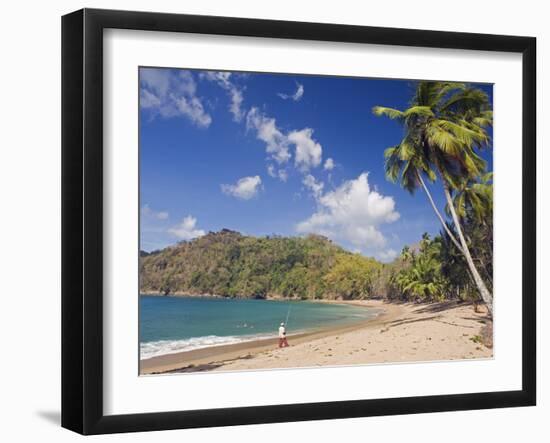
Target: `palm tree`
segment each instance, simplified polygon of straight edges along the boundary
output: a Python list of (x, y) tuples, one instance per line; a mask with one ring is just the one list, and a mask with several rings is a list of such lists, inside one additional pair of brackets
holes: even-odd
[[(463, 180), (455, 190), (453, 197), (453, 201), (455, 209), (460, 220), (464, 220), (468, 216), (472, 218), (476, 223), (484, 224), (488, 218), (492, 215), (493, 207), (493, 198), (492, 173), (485, 173), (477, 180)], [(445, 209), (450, 216), (450, 209), (448, 204)]]
[(426, 233), (422, 239), (420, 252), (412, 257), (410, 266), (398, 272), (395, 278), (395, 282), (404, 295), (410, 300), (442, 300), (448, 284), (442, 274), (442, 264), (439, 259), (441, 243), (438, 239), (432, 241)]
[[(450, 239), (464, 256), (481, 297), (492, 315), (492, 294), (487, 288), (475, 266), (452, 199), (452, 191), (458, 189), (465, 180), (472, 180), (485, 173), (486, 163), (475, 151), (488, 146), (489, 137), (485, 128), (492, 123), (492, 114), (487, 96), (483, 91), (471, 88), (462, 83), (444, 82), (419, 82), (409, 108), (403, 111), (391, 108), (377, 106), (373, 108), (373, 113), (378, 116), (385, 116), (401, 122), (405, 128), (405, 134), (401, 142), (385, 151), (386, 178), (394, 182), (400, 181), (402, 187), (412, 193), (421, 186), (426, 193), (433, 209)], [(440, 178), (444, 193), (457, 236), (448, 228), (425, 183), (424, 177), (433, 182)]]
[(413, 259), (414, 257), (414, 253), (407, 244), (403, 248), (401, 253), (400, 256), (401, 259), (406, 262)]
[[(466, 180), (454, 191), (453, 198), (453, 203), (462, 226), (464, 234), (468, 242), (470, 251), (474, 261), (478, 269), (483, 272), (486, 282), (490, 288), (492, 284), (492, 230), (493, 196), (492, 173), (488, 173), (483, 175), (476, 180)], [(446, 213), (450, 215), (450, 210), (447, 204), (445, 209)]]

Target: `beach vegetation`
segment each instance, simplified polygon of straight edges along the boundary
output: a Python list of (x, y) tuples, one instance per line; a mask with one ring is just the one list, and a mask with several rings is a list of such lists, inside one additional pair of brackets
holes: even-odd
[[(487, 224), (492, 216), (492, 174), (487, 171), (487, 164), (480, 154), (482, 150), (490, 148), (491, 142), (488, 130), (492, 125), (493, 116), (488, 95), (481, 90), (462, 83), (422, 81), (417, 83), (409, 108), (402, 110), (379, 106), (373, 107), (373, 113), (378, 116), (384, 116), (400, 122), (404, 129), (403, 138), (398, 144), (387, 148), (385, 152), (385, 169), (387, 178), (413, 194), (419, 187), (424, 191), (442, 227), (446, 240), (450, 241), (466, 263), (469, 275), (475, 286), (480, 297), (492, 313), (493, 296), (487, 281), (488, 273), (481, 268), (491, 266), (484, 256), (483, 263), (473, 253), (475, 239), (468, 236), (468, 231), (473, 235), (472, 225)], [(418, 274), (417, 283), (403, 286), (409, 291), (437, 294), (439, 284), (434, 279), (429, 287), (420, 286), (426, 274)], [(445, 213), (439, 210), (426, 182), (438, 182), (442, 187), (446, 203)]]

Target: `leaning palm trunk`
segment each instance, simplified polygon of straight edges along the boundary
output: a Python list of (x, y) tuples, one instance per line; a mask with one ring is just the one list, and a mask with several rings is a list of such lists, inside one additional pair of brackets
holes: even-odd
[(493, 315), (493, 297), (491, 293), (487, 288), (475, 266), (461, 228), (454, 206), (448, 186), (445, 182), (444, 187), (444, 191), (447, 202), (448, 205), (462, 246), (462, 251), (467, 263), (472, 276), (480, 294), (482, 299), (486, 305), (491, 316)]
[(436, 215), (440, 221), (444, 229), (448, 235), (451, 240), (459, 250), (461, 252), (464, 254), (464, 250), (455, 237), (451, 232), (448, 227), (434, 202), (432, 197), (420, 173), (417, 172), (417, 176), (427, 196)]

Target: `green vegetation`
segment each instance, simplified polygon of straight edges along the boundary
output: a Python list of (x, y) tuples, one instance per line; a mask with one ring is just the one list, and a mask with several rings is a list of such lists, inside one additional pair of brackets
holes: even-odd
[(210, 233), (193, 241), (185, 242), (150, 254), (142, 253), (140, 259), (141, 292), (176, 293), (220, 295), (234, 297), (282, 297), (308, 299), (330, 298), (357, 299), (374, 296), (374, 283), (383, 265), (375, 260), (347, 252), (324, 237), (312, 235), (305, 238), (295, 237), (268, 237), (260, 238), (245, 236), (231, 230), (223, 230), (217, 233)]
[[(475, 301), (479, 300), (479, 293), (469, 273), (469, 269), (462, 254), (444, 232), (433, 239), (425, 233), (418, 246), (411, 248), (407, 246), (403, 250), (400, 257), (393, 263), (385, 266), (389, 269), (389, 277), (385, 281), (387, 286), (386, 295), (388, 299), (408, 301), (421, 301), (432, 302), (453, 299)], [(492, 242), (487, 242), (484, 236), (479, 234), (482, 230), (477, 231), (479, 237), (469, 236), (471, 249), (478, 263), (484, 261), (477, 258), (491, 255), (491, 249)], [(483, 267), (483, 271), (489, 281), (492, 274), (492, 268)]]
[[(429, 302), (452, 299), (463, 300), (477, 300), (478, 293), (469, 275), (466, 263), (462, 255), (444, 233), (432, 239), (425, 233), (419, 244), (405, 247), (399, 257), (391, 263), (383, 264), (374, 259), (346, 251), (323, 236), (312, 235), (305, 237), (251, 237), (225, 229), (216, 233), (212, 232), (200, 238), (150, 253), (140, 253), (141, 293), (205, 295), (250, 298), (350, 299), (383, 298), (391, 300)], [(478, 226), (473, 237), (466, 231), (476, 258), (490, 255), (484, 233), (493, 232), (488, 227), (484, 230)], [(492, 275), (492, 268), (483, 268), (486, 275)]]
[(480, 335), (476, 335), (468, 339), (477, 344), (479, 344), (483, 343), (482, 338)]
[(340, 296), (345, 299), (356, 299), (375, 294), (375, 280), (379, 279), (381, 269), (383, 265), (373, 259), (366, 258), (356, 254), (343, 254), (341, 253), (336, 255), (336, 261), (333, 267), (323, 278), (323, 280), (327, 293), (334, 297)]
[[(486, 129), (492, 125), (492, 112), (487, 95), (482, 91), (461, 83), (437, 82), (419, 82), (409, 108), (403, 111), (379, 106), (373, 108), (373, 114), (400, 121), (404, 128), (404, 136), (400, 143), (387, 149), (385, 153), (386, 177), (393, 182), (397, 182), (412, 194), (420, 187), (424, 190), (443, 228), (442, 238), (439, 242), (439, 252), (423, 252), (409, 265), (416, 271), (394, 276), (395, 284), (402, 290), (415, 297), (438, 298), (446, 284), (461, 283), (471, 280), (475, 285), (479, 295), (492, 314), (493, 295), (489, 288), (492, 274), (492, 175), (488, 173), (486, 163), (479, 154), (480, 150), (490, 148), (490, 138)], [(446, 210), (452, 221), (448, 223), (438, 209), (424, 180), (431, 182), (439, 180), (442, 185), (447, 204)], [(455, 261), (457, 269), (452, 269), (442, 260), (444, 254)], [(448, 282), (442, 281), (438, 274), (445, 269), (449, 272)]]
[(448, 282), (442, 273), (441, 252), (441, 244), (440, 237), (431, 242), (429, 235), (425, 234), (420, 244), (419, 252), (415, 252), (406, 247), (401, 254), (401, 259), (407, 265), (398, 272), (392, 274), (390, 283), (397, 291), (398, 297), (408, 300), (431, 301), (441, 301), (447, 297), (448, 291)]

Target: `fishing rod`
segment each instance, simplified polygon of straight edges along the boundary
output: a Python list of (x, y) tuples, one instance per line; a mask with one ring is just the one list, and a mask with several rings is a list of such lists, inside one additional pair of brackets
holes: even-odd
[(285, 323), (285, 328), (287, 328), (288, 324), (288, 322), (291, 310), (292, 305), (293, 304), (289, 303), (289, 307), (288, 309), (286, 318)]

